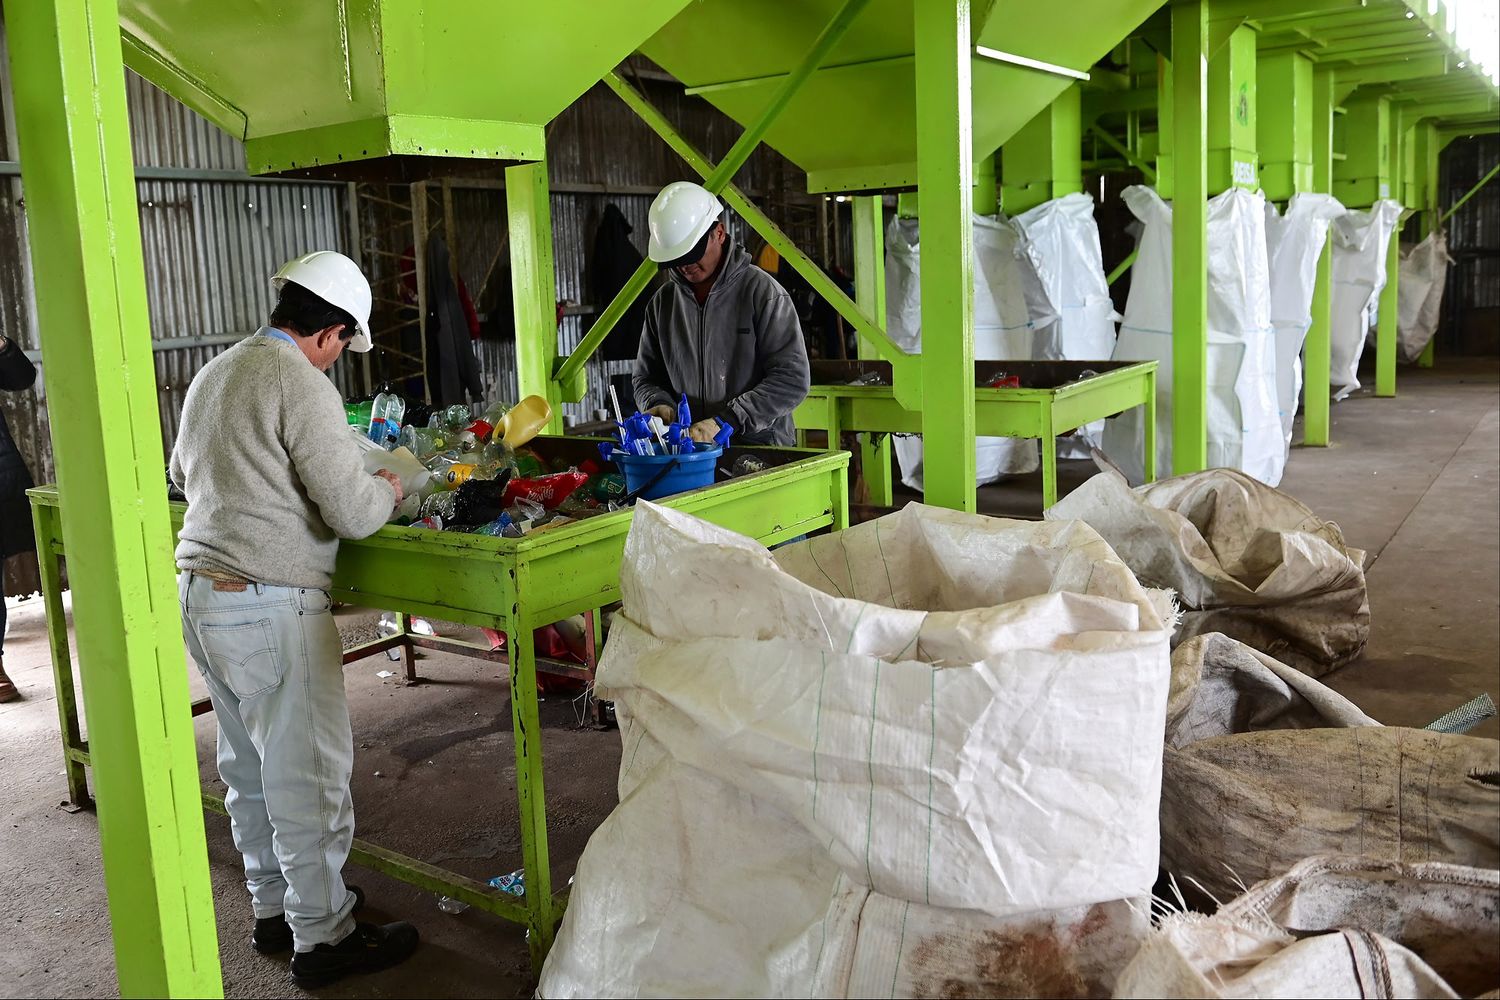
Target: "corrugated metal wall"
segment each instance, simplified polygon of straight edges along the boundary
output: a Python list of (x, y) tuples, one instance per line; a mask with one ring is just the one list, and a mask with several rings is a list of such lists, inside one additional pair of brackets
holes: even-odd
[[(1449, 277), (1439, 350), (1492, 355), (1500, 352), (1500, 180), (1492, 180), (1457, 211), (1447, 223), (1449, 252), (1454, 261)], [(1500, 159), (1500, 134), (1455, 140), (1443, 154), (1443, 190), (1441, 204), (1449, 207), (1473, 187)]]
[[(284, 260), (312, 248), (332, 248), (351, 253), (347, 219), (349, 190), (346, 184), (250, 178), (241, 144), (137, 76), (126, 73), (148, 296), (165, 453), (172, 445), (185, 391), (195, 373), (213, 356), (260, 325), (274, 303), (267, 278)], [(571, 352), (603, 303), (591, 302), (585, 281), (594, 231), (607, 204), (616, 203), (632, 223), (637, 247), (644, 251), (647, 208), (660, 185), (690, 175), (673, 153), (602, 84), (565, 111), (548, 130), (558, 299), (570, 304), (559, 330), (560, 351)], [(0, 290), (0, 334), (16, 340), (40, 363), (18, 164), (7, 59), (3, 58), (4, 28), (0, 21)], [(491, 304), (509, 310), (509, 297), (497, 293), (509, 284), (504, 191), (498, 183), (454, 181), (454, 259), (481, 312)], [(729, 149), (740, 128), (699, 99), (690, 98), (645, 60), (631, 60), (638, 83), (696, 146), (715, 159)], [(763, 147), (736, 178), (743, 189), (762, 199), (773, 218), (811, 217), (803, 176), (782, 158)], [(0, 407), (37, 481), (54, 479), (41, 378), (32, 393), (0, 393)], [(484, 339), (476, 344), (490, 398), (515, 398), (514, 341)], [(606, 404), (608, 375), (628, 371), (628, 362), (590, 362), (590, 396), (564, 412), (577, 417)], [(358, 365), (346, 362), (335, 368), (335, 380), (347, 394), (357, 387)], [(816, 250), (816, 232), (787, 229), (805, 248)], [(730, 231), (742, 241), (751, 235), (740, 220), (730, 218)]]

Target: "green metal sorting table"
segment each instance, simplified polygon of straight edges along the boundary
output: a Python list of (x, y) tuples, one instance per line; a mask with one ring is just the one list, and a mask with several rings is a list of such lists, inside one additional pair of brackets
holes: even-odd
[[(1140, 406), (1144, 416), (1144, 471), (1147, 482), (1155, 479), (1155, 390), (1157, 361), (980, 361), (975, 363), (975, 427), (978, 436), (1041, 438), (1044, 510), (1057, 502), (1056, 436)], [(812, 386), (806, 399), (793, 414), (799, 433), (817, 429), (827, 432), (829, 449), (837, 449), (842, 431), (922, 433), (922, 413), (904, 409), (892, 394), (892, 366), (883, 360), (815, 361), (811, 363)], [(1018, 375), (1021, 388), (995, 388), (988, 384), (999, 375)]]
[[(368, 539), (342, 542), (331, 593), (338, 602), (496, 629), (506, 635), (506, 649), (520, 652), (510, 660), (510, 697), (526, 891), (519, 899), (462, 875), (357, 839), (350, 860), (526, 926), (533, 965), (539, 971), (566, 903), (565, 891), (554, 895), (549, 865), (533, 629), (610, 603), (620, 598), (619, 569), (633, 511), (621, 510), (514, 539), (387, 526)], [(720, 460), (720, 476), (739, 455), (753, 454), (771, 465), (770, 469), (664, 499), (662, 505), (699, 517), (772, 545), (827, 526), (839, 530), (848, 524), (847, 453), (785, 449), (730, 448)], [(91, 803), (85, 768), (90, 764), (89, 746), (82, 736), (62, 599), (61, 573), (64, 550), (59, 492), (53, 485), (30, 490), (71, 807), (75, 810)], [(578, 438), (540, 438), (533, 444), (543, 456), (579, 462), (596, 453), (596, 443)], [(400, 646), (410, 652), (413, 637), (399, 633), (345, 652), (345, 663)], [(223, 799), (204, 792), (204, 807), (223, 813)], [(170, 504), (174, 527), (180, 530), (185, 504)], [(194, 715), (211, 711), (206, 700), (194, 704)], [(90, 664), (83, 664), (82, 681), (88, 683)]]

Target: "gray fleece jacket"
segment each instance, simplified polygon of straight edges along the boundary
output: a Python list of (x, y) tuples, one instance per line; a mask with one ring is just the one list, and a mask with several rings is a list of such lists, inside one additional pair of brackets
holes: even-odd
[(809, 364), (798, 319), (789, 295), (771, 275), (752, 264), (743, 246), (729, 246), (720, 273), (701, 307), (690, 285), (674, 271), (648, 304), (633, 376), (636, 405), (643, 410), (661, 404), (677, 405), (680, 394), (686, 392), (695, 420), (717, 415), (736, 428), (734, 442), (790, 446), (796, 441), (791, 413), (806, 397), (810, 384)]
[(179, 569), (226, 573), (267, 585), (328, 589), (341, 538), (361, 538), (376, 532), (391, 515), (395, 497), (391, 483), (365, 473), (361, 451), (348, 430), (340, 392), (295, 346), (259, 331), (212, 360), (195, 376), (186, 397), (170, 465), (170, 477), (185, 494), (188, 506), (175, 555)]

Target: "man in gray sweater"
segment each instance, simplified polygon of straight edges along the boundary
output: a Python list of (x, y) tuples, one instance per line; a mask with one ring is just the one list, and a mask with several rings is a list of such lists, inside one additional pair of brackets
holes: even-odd
[(242, 855), (255, 916), (252, 947), (267, 954), (295, 947), (290, 969), (297, 984), (316, 988), (348, 974), (383, 969), (408, 958), (418, 944), (416, 929), (404, 921), (380, 926), (353, 920), (363, 896), (341, 879), (355, 827), (349, 788), (354, 749), (342, 673), (342, 649), (328, 594), (340, 538), (364, 538), (381, 528), (402, 498), (400, 479), (389, 473), (365, 474), (360, 448), (347, 429), (341, 396), (325, 374), (345, 348), (369, 351), (370, 286), (352, 260), (330, 250), (289, 261), (273, 279), (280, 297), (268, 325), (208, 363), (195, 377), (186, 397), (169, 473), (189, 502), (176, 553), (185, 641), (206, 681), (218, 725), (218, 761), (235, 843)]
[(672, 423), (681, 394), (686, 394), (697, 420), (689, 430), (696, 441), (712, 441), (722, 421), (736, 428), (735, 443), (792, 446), (796, 439), (791, 413), (806, 397), (810, 384), (809, 364), (798, 318), (789, 295), (772, 276), (752, 263), (744, 247), (730, 243), (720, 217), (723, 205), (702, 186), (689, 182), (676, 182), (665, 187), (650, 207), (648, 256), (672, 276), (648, 303), (633, 376), (637, 407)]

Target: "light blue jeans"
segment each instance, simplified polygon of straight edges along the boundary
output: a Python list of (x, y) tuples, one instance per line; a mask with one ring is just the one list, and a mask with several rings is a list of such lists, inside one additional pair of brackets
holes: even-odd
[(250, 585), (242, 592), (215, 590), (213, 580), (184, 571), (178, 579), (186, 647), (205, 678), (218, 726), (218, 769), (229, 790), (225, 798), (235, 844), (242, 855), (256, 918), (285, 914), (298, 951), (310, 951), (317, 943), (337, 943), (353, 931), (353, 897), (340, 875), (352, 843), (354, 824), (350, 786), (353, 757), (352, 736), (343, 682), (341, 641), (331, 614), (331, 597), (323, 590)]

